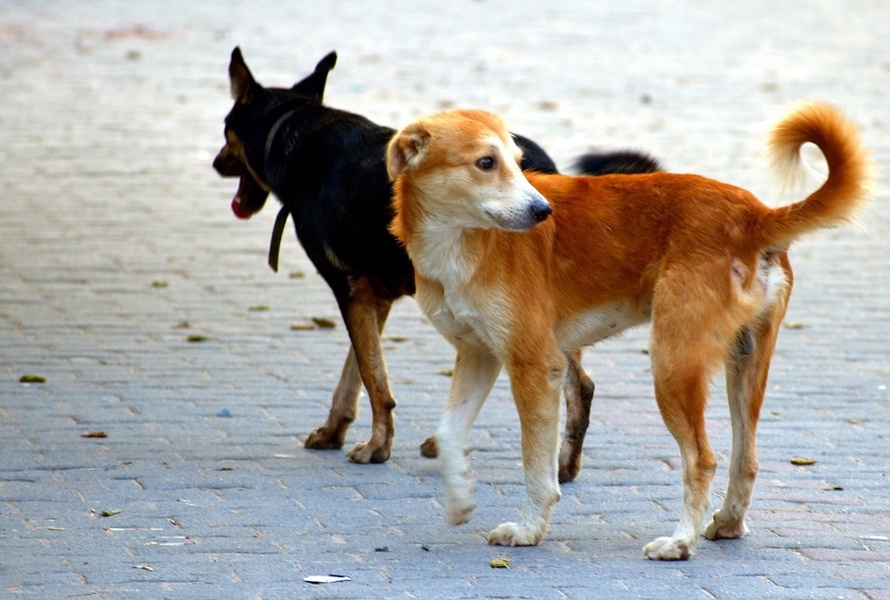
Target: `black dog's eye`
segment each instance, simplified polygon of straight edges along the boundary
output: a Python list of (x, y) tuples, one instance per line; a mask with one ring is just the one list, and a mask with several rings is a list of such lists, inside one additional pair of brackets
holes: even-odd
[(490, 156), (486, 156), (477, 160), (475, 164), (477, 168), (484, 171), (491, 170), (495, 165), (495, 159)]

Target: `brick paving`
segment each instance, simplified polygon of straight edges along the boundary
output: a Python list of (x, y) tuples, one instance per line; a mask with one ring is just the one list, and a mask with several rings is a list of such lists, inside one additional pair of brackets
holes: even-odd
[[(246, 223), (235, 221), (227, 207), (235, 186), (210, 170), (229, 104), (226, 68), (230, 48), (239, 43), (259, 81), (283, 86), (306, 74), (327, 51), (337, 48), (341, 60), (329, 80), (327, 102), (393, 126), (445, 107), (474, 105), (503, 113), (513, 129), (538, 140), (565, 169), (578, 153), (599, 148), (636, 147), (654, 151), (671, 170), (701, 173), (744, 186), (765, 198), (778, 198), (760, 151), (767, 126), (794, 100), (813, 98), (834, 102), (859, 123), (879, 165), (890, 164), (890, 60), (885, 49), (890, 10), (882, 0), (731, 3), (723, 7), (703, 0), (545, 3), (489, 0), (418, 6), (399, 2), (193, 3), (106, 1), (8, 2), (0, 4), (0, 391), (0, 592), (2, 598), (716, 598), (890, 599), (890, 370), (888, 366), (890, 222), (880, 195), (860, 228), (821, 232), (793, 248), (797, 285), (774, 364), (758, 442), (762, 468), (744, 541), (703, 542), (691, 562), (659, 564), (642, 559), (642, 544), (673, 529), (680, 503), (679, 458), (654, 405), (646, 355), (645, 328), (588, 352), (584, 361), (598, 383), (582, 474), (564, 489), (546, 540), (537, 548), (508, 549), (485, 546), (484, 533), (516, 512), (522, 500), (518, 423), (505, 381), (501, 379), (474, 429), (472, 459), (480, 481), (478, 512), (468, 527), (448, 528), (441, 519), (441, 484), (435, 463), (419, 457), (417, 447), (438, 421), (452, 355), (409, 298), (398, 303), (387, 328), (386, 353), (398, 406), (393, 458), (384, 465), (360, 466), (346, 462), (345, 451), (307, 452), (301, 442), (324, 418), (348, 343), (332, 297), (290, 235), (285, 240), (278, 276), (264, 265), (274, 209)], [(712, 439), (721, 461), (713, 499), (719, 506), (729, 449), (728, 412), (717, 380), (710, 414)], [(364, 400), (349, 445), (369, 435), (369, 411)], [(331, 573), (348, 575), (349, 582), (312, 586), (303, 577)], [(334, 329), (291, 330), (314, 316), (335, 319)], [(509, 557), (510, 569), (491, 569), (490, 559)], [(20, 383), (21, 375), (40, 375), (46, 383)], [(794, 456), (813, 457), (811, 466), (791, 465)]]

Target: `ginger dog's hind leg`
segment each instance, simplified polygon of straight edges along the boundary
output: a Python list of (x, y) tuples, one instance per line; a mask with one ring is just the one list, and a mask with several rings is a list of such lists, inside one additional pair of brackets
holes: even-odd
[(729, 282), (730, 266), (719, 261), (697, 267), (679, 262), (673, 270), (660, 275), (653, 300), (651, 343), (652, 371), (657, 403), (666, 427), (677, 442), (681, 455), (683, 474), (683, 499), (680, 521), (671, 537), (660, 537), (644, 546), (644, 553), (649, 559), (666, 560), (687, 560), (697, 544), (705, 514), (709, 507), (711, 483), (716, 469), (716, 458), (707, 437), (705, 415), (711, 376), (722, 362), (738, 328), (726, 314), (732, 299), (728, 289), (719, 290), (719, 281)]
[[(732, 426), (732, 449), (728, 487), (722, 507), (715, 514), (703, 534), (707, 539), (734, 538), (742, 537), (748, 530), (744, 519), (750, 503), (759, 465), (756, 453), (756, 432), (767, 383), (768, 373), (778, 334), (785, 312), (791, 289), (789, 284), (768, 310), (759, 320), (742, 331), (736, 349), (730, 353), (726, 361), (726, 383)], [(786, 270), (790, 282), (790, 267)]]
[(658, 538), (645, 546), (644, 553), (649, 559), (668, 560), (687, 560), (697, 543), (702, 522), (710, 503), (710, 488), (716, 467), (716, 458), (710, 446), (705, 428), (705, 412), (709, 381), (709, 371), (701, 364), (683, 364), (676, 367), (655, 366), (657, 359), (653, 363), (656, 399), (666, 426), (678, 444), (682, 460), (683, 476), (683, 499), (680, 521), (671, 537)]

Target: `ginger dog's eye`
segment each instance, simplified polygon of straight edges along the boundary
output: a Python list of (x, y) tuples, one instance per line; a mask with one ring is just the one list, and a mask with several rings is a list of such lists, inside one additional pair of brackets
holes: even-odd
[(477, 168), (484, 171), (491, 170), (495, 165), (495, 159), (490, 156), (486, 156), (477, 160), (475, 164)]

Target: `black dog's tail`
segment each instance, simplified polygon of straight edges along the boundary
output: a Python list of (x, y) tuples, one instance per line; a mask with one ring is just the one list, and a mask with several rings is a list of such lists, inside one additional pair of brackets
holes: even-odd
[(622, 151), (583, 154), (574, 162), (573, 169), (582, 175), (593, 176), (615, 174), (640, 174), (660, 172), (664, 170), (658, 160), (652, 156), (638, 151), (628, 150)]
[(520, 168), (523, 170), (530, 169), (540, 173), (551, 174), (557, 174), (558, 170), (554, 161), (541, 146), (532, 140), (519, 134), (511, 133), (517, 145), (522, 149), (523, 153)]

